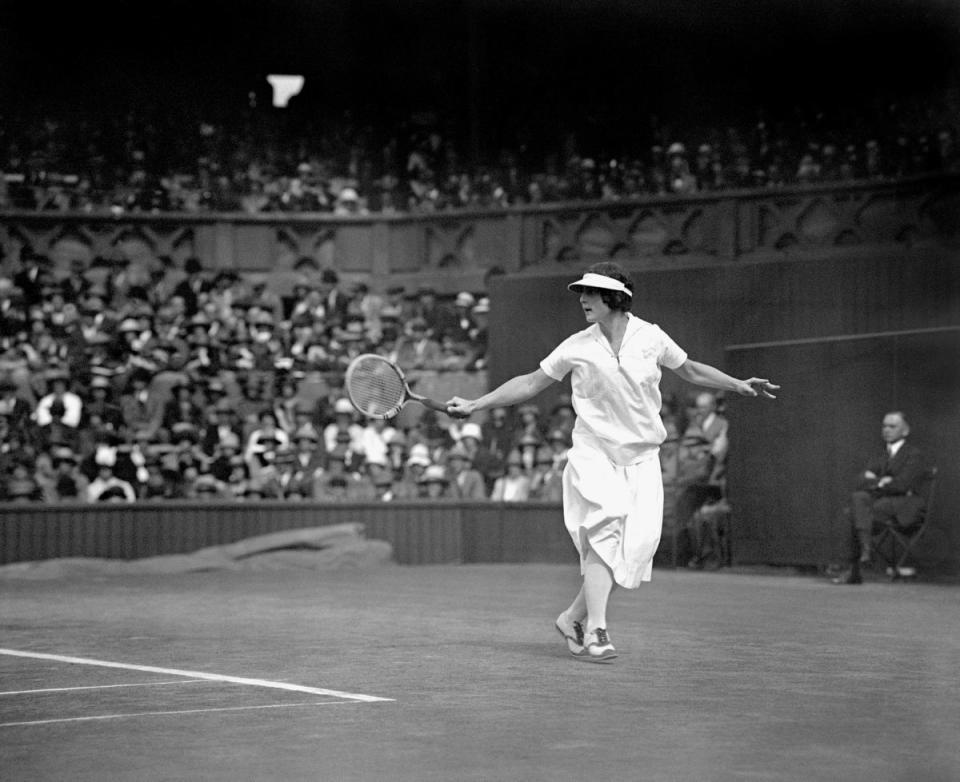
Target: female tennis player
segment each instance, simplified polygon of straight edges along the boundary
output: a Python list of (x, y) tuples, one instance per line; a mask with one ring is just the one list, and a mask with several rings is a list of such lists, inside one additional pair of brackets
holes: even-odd
[(634, 283), (616, 263), (604, 262), (593, 265), (567, 288), (576, 293), (589, 327), (568, 337), (529, 374), (515, 376), (484, 396), (471, 400), (456, 396), (445, 402), (452, 414), (467, 415), (493, 407), (514, 405), (532, 397), (571, 372), (572, 400), (577, 416), (563, 479), (564, 522), (580, 555), (582, 586), (574, 600), (555, 622), (575, 658), (591, 662), (610, 662), (617, 654), (608, 632), (607, 603), (615, 584), (632, 590), (649, 579), (662, 528), (663, 492), (658, 451), (667, 434), (661, 420), (660, 367), (667, 367), (692, 384), (754, 396), (772, 397), (778, 386), (763, 378), (736, 379), (711, 366), (693, 360), (659, 327), (630, 314)]

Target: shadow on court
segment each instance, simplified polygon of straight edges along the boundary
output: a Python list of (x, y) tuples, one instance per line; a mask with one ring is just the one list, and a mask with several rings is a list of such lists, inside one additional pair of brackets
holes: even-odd
[(1, 647), (33, 656), (0, 655), (0, 767), (10, 780), (582, 780), (952, 780), (960, 778), (960, 608), (955, 587), (875, 583), (853, 589), (812, 578), (655, 570), (653, 581), (636, 592), (617, 591), (612, 600), (611, 633), (621, 655), (613, 665), (591, 665), (571, 660), (551, 623), (578, 587), (576, 568), (550, 565), (388, 567), (372, 571), (233, 573), (3, 582)]

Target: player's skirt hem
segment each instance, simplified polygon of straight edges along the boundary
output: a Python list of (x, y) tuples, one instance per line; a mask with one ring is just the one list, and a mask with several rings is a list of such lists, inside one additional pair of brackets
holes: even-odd
[(661, 469), (656, 449), (640, 462), (626, 466), (616, 465), (596, 450), (575, 447), (568, 452), (568, 460), (563, 475), (563, 503), (565, 524), (578, 551), (583, 574), (587, 552), (592, 548), (609, 567), (617, 584), (631, 590), (651, 579), (653, 558), (661, 537), (663, 513), (663, 490)]

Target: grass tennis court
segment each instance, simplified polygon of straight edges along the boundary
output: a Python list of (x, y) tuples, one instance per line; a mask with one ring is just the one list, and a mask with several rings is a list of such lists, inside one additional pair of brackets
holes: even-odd
[(960, 611), (954, 586), (875, 583), (848, 589), (811, 577), (661, 570), (638, 592), (615, 592), (611, 602), (611, 633), (621, 655), (612, 666), (591, 665), (571, 660), (551, 623), (579, 586), (575, 567), (550, 565), (450, 565), (335, 572), (296, 571), (3, 581), (0, 669), (0, 776), (10, 780), (744, 780), (954, 780), (960, 778)]

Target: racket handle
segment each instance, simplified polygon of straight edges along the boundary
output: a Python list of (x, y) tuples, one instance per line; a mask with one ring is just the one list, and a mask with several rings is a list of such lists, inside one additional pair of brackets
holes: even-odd
[(418, 400), (425, 406), (438, 412), (442, 412), (454, 418), (463, 418), (467, 416), (460, 414), (455, 414), (450, 412), (448, 407), (444, 404), (428, 398), (423, 398)]

